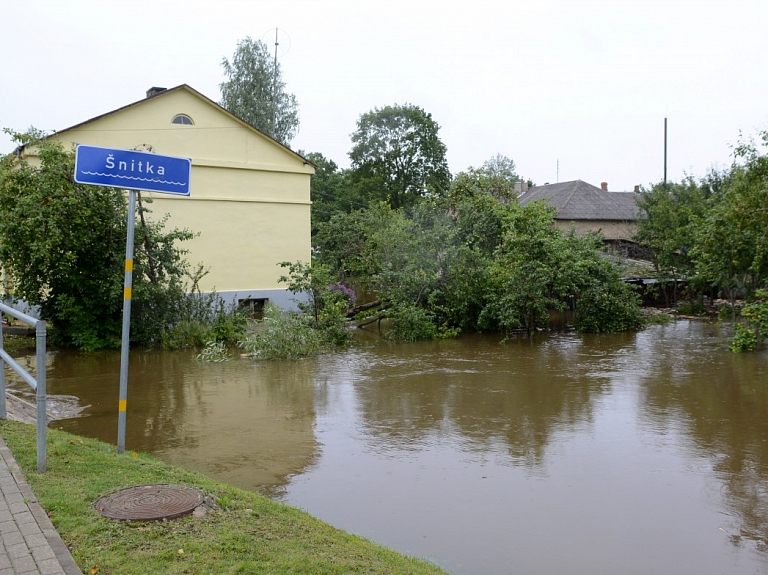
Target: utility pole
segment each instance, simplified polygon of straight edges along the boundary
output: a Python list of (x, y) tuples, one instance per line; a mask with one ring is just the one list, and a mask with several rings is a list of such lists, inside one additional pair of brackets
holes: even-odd
[(668, 119), (664, 118), (664, 183), (667, 184), (667, 120)]

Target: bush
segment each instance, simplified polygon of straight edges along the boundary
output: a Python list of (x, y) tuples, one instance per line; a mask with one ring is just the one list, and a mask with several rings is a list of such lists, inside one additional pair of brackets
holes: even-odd
[(741, 311), (741, 316), (746, 319), (746, 325), (742, 324), (735, 324), (734, 329), (734, 336), (730, 341), (729, 349), (734, 352), (754, 351), (766, 336), (768, 336), (768, 290), (760, 289), (755, 292), (755, 300), (749, 304), (745, 305)]
[(644, 324), (642, 310), (639, 305), (637, 296), (628, 285), (619, 281), (596, 285), (584, 292), (578, 300), (578, 312), (575, 322), (576, 329), (583, 333), (613, 333), (641, 329)]
[(746, 352), (755, 350), (759, 344), (759, 340), (756, 334), (742, 324), (739, 323), (734, 325), (734, 334), (729, 343), (729, 350), (736, 353)]
[(665, 313), (645, 313), (643, 317), (645, 325), (666, 325), (672, 322), (673, 318), (669, 315)]
[(402, 342), (412, 342), (422, 340), (454, 338), (459, 334), (459, 329), (436, 325), (434, 314), (426, 309), (412, 305), (401, 305), (390, 309), (388, 316), (393, 322), (393, 329), (386, 334), (387, 339)]
[(703, 304), (703, 303), (697, 300), (687, 300), (682, 302), (678, 305), (676, 310), (678, 314), (682, 315), (697, 316), (701, 316), (706, 315), (706, 309)]
[(173, 319), (160, 328), (158, 342), (162, 348), (167, 350), (205, 347), (211, 341), (221, 343), (226, 346), (233, 346), (245, 337), (248, 324), (247, 316), (233, 304), (227, 304), (216, 292), (206, 293), (195, 291), (184, 294), (175, 310)]
[(231, 359), (226, 346), (223, 342), (210, 341), (206, 343), (204, 349), (196, 357), (197, 360), (207, 362), (213, 362), (218, 363), (227, 361)]
[(283, 310), (269, 303), (265, 308), (263, 319), (255, 324), (253, 332), (239, 342), (240, 347), (253, 359), (294, 359), (314, 355), (319, 353), (329, 346), (321, 331), (313, 328), (305, 315)]
[(321, 338), (333, 346), (341, 347), (348, 344), (352, 336), (347, 326), (348, 321), (347, 314), (355, 302), (355, 292), (340, 282), (335, 282), (328, 266), (315, 261), (311, 264), (300, 262), (281, 262), (281, 267), (288, 268), (289, 276), (280, 276), (279, 281), (288, 284), (288, 290), (295, 294), (307, 294), (308, 301), (295, 300), (309, 326), (321, 332)]

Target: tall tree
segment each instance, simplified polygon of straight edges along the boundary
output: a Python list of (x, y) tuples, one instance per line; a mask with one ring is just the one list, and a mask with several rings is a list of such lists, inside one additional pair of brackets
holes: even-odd
[(724, 181), (720, 192), (712, 195), (706, 215), (696, 224), (696, 243), (690, 252), (698, 272), (703, 279), (719, 286), (732, 300), (743, 295), (750, 299), (757, 289), (768, 286), (768, 206), (768, 154), (764, 153), (768, 145), (768, 131), (761, 134), (763, 151), (753, 142), (742, 143), (735, 148), (735, 161), (728, 176)]
[(513, 183), (521, 180), (520, 176), (516, 173), (516, 166), (514, 161), (510, 158), (502, 154), (499, 153), (484, 162), (482, 169), (489, 177), (502, 179), (510, 183)]
[(351, 161), (351, 176), (362, 197), (370, 201), (387, 200), (393, 209), (412, 206), (421, 198), (432, 196), (442, 196), (449, 188), (450, 174), (446, 159), (446, 147), (438, 136), (439, 126), (428, 113), (421, 108), (410, 104), (400, 105), (396, 104), (362, 114), (357, 123), (357, 130), (351, 135), (353, 147), (349, 154)]
[(221, 105), (226, 109), (248, 123), (287, 146), (298, 131), (299, 123), (298, 106), (295, 95), (287, 92), (285, 83), (282, 79), (280, 64), (270, 55), (267, 45), (260, 41), (247, 37), (239, 41), (231, 62), (225, 57), (222, 63), (227, 80), (220, 84), (222, 95)]
[[(691, 257), (691, 250), (695, 244), (698, 223), (708, 210), (707, 200), (713, 192), (711, 182), (722, 176), (712, 173), (708, 180), (695, 181), (691, 176), (679, 184), (663, 182), (658, 183), (638, 197), (637, 204), (645, 213), (646, 217), (639, 220), (636, 238), (642, 245), (650, 249), (653, 262), (662, 285), (672, 281), (673, 289), (673, 303), (677, 300), (677, 280), (681, 278), (693, 279), (693, 261)], [(667, 298), (667, 290), (663, 289), (663, 295)]]
[(361, 208), (367, 207), (367, 203), (361, 201), (355, 194), (348, 182), (348, 172), (339, 168), (336, 163), (318, 152), (305, 152), (300, 150), (299, 153), (314, 164), (315, 172), (311, 179), (310, 190), (312, 205), (311, 209), (312, 231), (313, 236), (317, 233), (318, 225), (329, 220), (335, 215), (341, 213), (348, 213)]

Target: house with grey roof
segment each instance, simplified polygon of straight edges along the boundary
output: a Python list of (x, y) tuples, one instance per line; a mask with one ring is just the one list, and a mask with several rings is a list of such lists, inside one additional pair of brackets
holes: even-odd
[(517, 199), (522, 206), (535, 201), (545, 201), (556, 210), (555, 225), (567, 233), (573, 227), (578, 235), (582, 235), (591, 232), (601, 233), (607, 243), (616, 245), (634, 241), (634, 237), (637, 231), (637, 222), (643, 215), (636, 202), (639, 193), (631, 192), (609, 192), (605, 183), (599, 188), (580, 180), (532, 187)]

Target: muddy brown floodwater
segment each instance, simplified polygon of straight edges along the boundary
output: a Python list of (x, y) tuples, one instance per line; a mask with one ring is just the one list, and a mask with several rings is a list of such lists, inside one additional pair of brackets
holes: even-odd
[[(563, 333), (511, 340), (500, 346), (498, 336), (466, 336), (456, 340), (393, 346), (371, 345), (304, 361), (259, 363), (238, 359), (222, 364), (197, 363), (192, 353), (131, 353), (126, 448), (150, 452), (163, 459), (287, 502), (339, 527), (405, 553), (425, 558), (456, 574), (726, 574), (768, 573), (768, 353), (731, 354), (724, 348), (730, 327), (700, 322), (680, 321), (633, 334), (591, 336)], [(56, 353), (49, 359), (48, 382), (50, 393), (64, 397), (59, 408), (64, 415), (81, 414), (55, 423), (56, 427), (116, 443), (119, 366), (119, 354)]]

